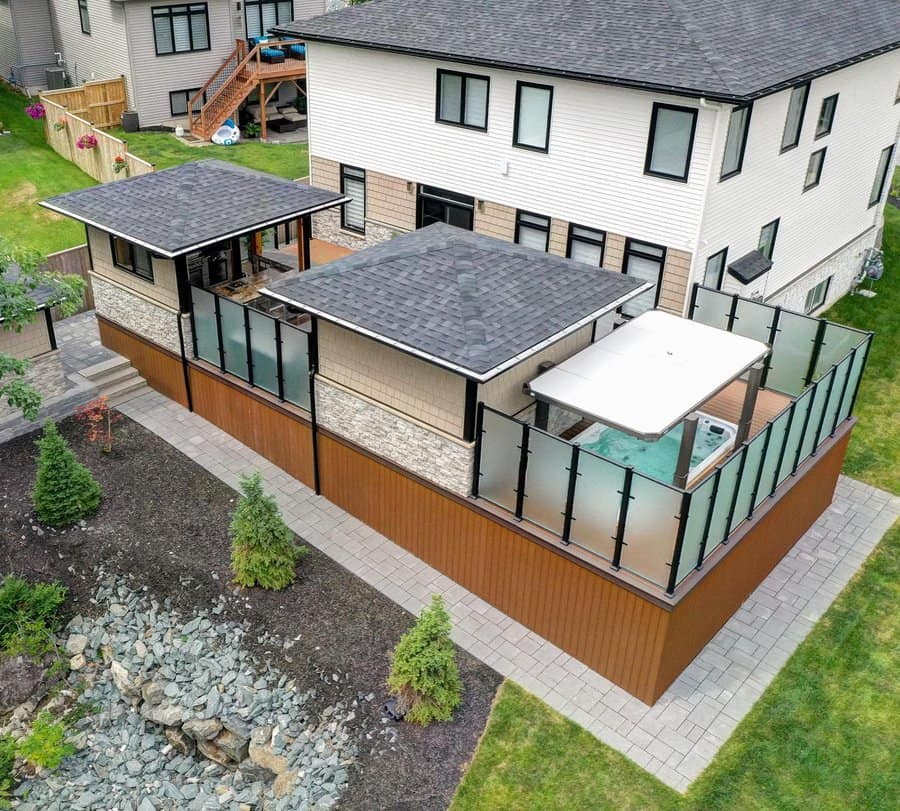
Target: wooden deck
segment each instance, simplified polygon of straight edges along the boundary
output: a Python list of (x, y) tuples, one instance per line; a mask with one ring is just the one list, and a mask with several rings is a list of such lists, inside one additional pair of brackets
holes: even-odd
[(293, 58), (285, 58), (284, 62), (275, 64), (262, 61), (257, 62), (253, 61), (248, 63), (247, 70), (256, 81), (279, 81), (304, 78), (307, 72), (307, 64), (305, 60)]

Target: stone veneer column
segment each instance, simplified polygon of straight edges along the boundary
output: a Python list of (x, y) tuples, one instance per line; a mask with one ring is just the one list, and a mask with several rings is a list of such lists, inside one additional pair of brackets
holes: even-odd
[[(179, 314), (173, 310), (153, 302), (134, 292), (118, 285), (97, 274), (91, 273), (91, 281), (97, 313), (146, 339), (180, 355), (181, 350), (178, 332), (178, 322)], [(190, 356), (190, 331), (187, 323), (185, 333), (185, 348)]]

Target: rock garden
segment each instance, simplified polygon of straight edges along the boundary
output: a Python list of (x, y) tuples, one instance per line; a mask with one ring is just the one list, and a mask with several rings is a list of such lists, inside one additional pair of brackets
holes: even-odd
[(417, 619), (290, 532), (256, 476), (242, 482), (243, 498), (135, 422), (121, 419), (111, 448), (71, 420), (44, 432), (55, 453), (42, 456), (41, 473), (58, 468), (66, 442), (80, 463), (64, 498), (41, 490), (34, 433), (0, 446), (0, 632), (0, 800), (22, 809), (197, 809), (446, 808), (483, 729), (500, 676), (449, 643), (450, 620), (438, 599)]

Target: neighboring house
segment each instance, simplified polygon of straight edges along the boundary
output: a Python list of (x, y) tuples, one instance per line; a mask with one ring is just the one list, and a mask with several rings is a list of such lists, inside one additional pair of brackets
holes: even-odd
[(623, 312), (628, 316), (655, 305), (683, 314), (693, 281), (812, 313), (846, 292), (879, 238), (881, 211), (900, 120), (900, 20), (896, 0), (846, 0), (823, 9), (818, 0), (777, 3), (753, 0), (738, 3), (631, 0), (585, 3), (578, 0), (420, 0), (412, 23), (407, 0), (383, 0), (275, 29), (308, 40), (311, 176), (318, 185), (346, 191), (354, 200), (339, 217), (334, 211), (317, 219), (318, 233), (349, 246), (369, 244), (438, 219), (651, 280), (655, 290)]
[[(24, 0), (0, 0), (0, 45), (4, 75), (31, 90), (45, 85), (45, 67), (57, 66), (56, 52), (72, 86), (95, 79), (107, 79), (122, 75), (126, 78), (129, 105), (138, 112), (141, 127), (156, 126), (187, 115), (188, 99), (200, 90), (235, 50), (236, 41), (263, 34), (275, 25), (325, 12), (327, 0), (209, 0), (197, 3), (178, 3), (161, 0), (39, 0), (28, 3), (28, 16), (9, 14), (16, 24), (4, 25), (4, 14), (24, 6)], [(7, 67), (7, 40), (27, 37), (34, 50), (26, 58), (35, 65), (25, 76)], [(293, 98), (293, 90), (285, 85), (284, 98)], [(32, 13), (34, 5), (46, 14)]]
[(0, 0), (0, 77), (27, 88), (41, 87), (45, 82), (45, 71), (49, 68), (58, 66), (53, 39), (49, 36), (50, 26), (50, 0)]

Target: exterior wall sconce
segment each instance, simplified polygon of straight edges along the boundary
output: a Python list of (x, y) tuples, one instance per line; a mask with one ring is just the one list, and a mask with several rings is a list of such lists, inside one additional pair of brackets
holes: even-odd
[(484, 210), (485, 201), (480, 199), (478, 200), (477, 201), (477, 209), (479, 212), (483, 212)]
[(406, 184), (406, 189), (407, 193), (412, 193), (413, 189), (413, 182), (411, 181), (407, 181)]

